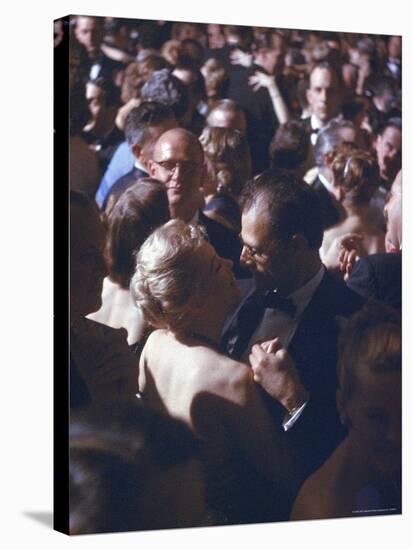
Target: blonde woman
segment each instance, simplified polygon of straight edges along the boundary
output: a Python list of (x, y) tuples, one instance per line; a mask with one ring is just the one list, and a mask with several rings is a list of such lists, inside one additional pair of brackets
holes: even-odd
[(207, 485), (209, 505), (225, 517), (225, 522), (242, 523), (279, 519), (280, 485), (283, 478), (278, 459), (278, 432), (268, 413), (254, 384), (249, 367), (225, 356), (219, 349), (219, 341), (224, 322), (229, 313), (238, 303), (240, 296), (231, 268), (231, 262), (220, 257), (206, 240), (201, 229), (178, 220), (172, 220), (154, 232), (142, 246), (137, 257), (137, 268), (131, 282), (131, 292), (146, 321), (156, 328), (147, 341), (140, 359), (139, 388), (147, 404), (185, 422), (204, 443), (203, 456)]

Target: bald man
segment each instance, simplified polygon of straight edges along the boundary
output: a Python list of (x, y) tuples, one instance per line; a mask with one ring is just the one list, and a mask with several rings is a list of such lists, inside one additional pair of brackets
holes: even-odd
[(220, 256), (230, 259), (234, 262), (233, 270), (237, 278), (245, 278), (248, 274), (239, 264), (241, 248), (238, 236), (233, 232), (221, 224), (205, 216), (201, 210), (204, 204), (201, 186), (204, 175), (204, 162), (203, 151), (199, 141), (195, 135), (181, 128), (175, 128), (163, 133), (156, 143), (153, 153), (153, 158), (148, 163), (150, 176), (162, 182), (167, 190), (171, 218), (178, 218), (188, 223), (200, 224), (205, 227), (210, 241)]

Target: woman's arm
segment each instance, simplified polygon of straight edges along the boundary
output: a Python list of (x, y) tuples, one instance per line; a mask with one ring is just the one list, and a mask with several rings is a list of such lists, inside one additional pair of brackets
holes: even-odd
[(289, 112), (276, 81), (275, 76), (269, 75), (258, 71), (249, 78), (249, 83), (252, 87), (253, 91), (256, 91), (262, 87), (267, 88), (271, 99), (276, 116), (281, 125), (289, 121)]

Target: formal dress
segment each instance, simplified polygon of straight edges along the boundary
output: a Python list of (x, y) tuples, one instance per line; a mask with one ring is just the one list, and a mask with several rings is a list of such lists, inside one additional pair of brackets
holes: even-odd
[(337, 202), (328, 190), (322, 181), (319, 176), (318, 176), (313, 183), (312, 186), (318, 197), (321, 205), (323, 224), (324, 229), (327, 229), (332, 226), (338, 223), (340, 218), (340, 215), (338, 207)]

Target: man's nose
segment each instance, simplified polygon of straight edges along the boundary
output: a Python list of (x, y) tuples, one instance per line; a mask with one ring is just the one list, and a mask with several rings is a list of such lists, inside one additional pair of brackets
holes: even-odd
[(240, 257), (240, 262), (244, 264), (246, 264), (251, 263), (251, 258), (246, 247), (244, 246), (243, 245)]

